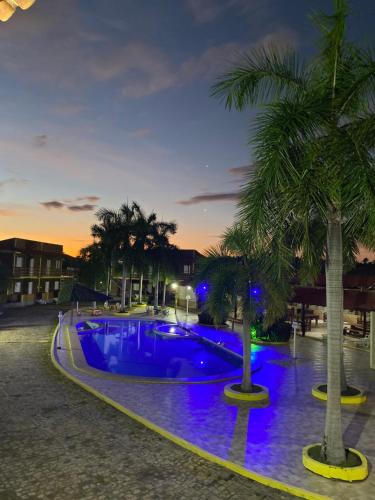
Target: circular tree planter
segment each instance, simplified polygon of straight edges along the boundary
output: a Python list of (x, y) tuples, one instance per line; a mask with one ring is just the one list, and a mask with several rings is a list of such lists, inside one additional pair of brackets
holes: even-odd
[[(366, 401), (367, 397), (364, 391), (354, 387), (348, 386), (347, 391), (343, 391), (341, 394), (341, 404), (356, 405), (364, 403)], [(312, 395), (316, 398), (327, 402), (327, 384), (315, 384), (312, 389)]]
[(316, 443), (303, 448), (303, 453), (302, 460), (304, 467), (313, 472), (324, 477), (332, 479), (338, 479), (349, 482), (363, 480), (367, 478), (368, 474), (368, 466), (367, 459), (357, 450), (350, 448), (346, 449), (346, 455), (347, 463), (343, 466), (334, 466), (321, 461), (320, 455), (321, 447), (321, 443)]
[(131, 313), (128, 311), (124, 311), (126, 312), (115, 312), (113, 313), (115, 317), (116, 316), (127, 316)]
[(269, 392), (267, 388), (261, 385), (256, 384), (252, 384), (252, 392), (243, 392), (241, 389), (241, 384), (239, 383), (232, 384), (227, 384), (224, 388), (224, 393), (226, 397), (239, 401), (252, 402), (259, 402), (268, 400), (269, 396)]

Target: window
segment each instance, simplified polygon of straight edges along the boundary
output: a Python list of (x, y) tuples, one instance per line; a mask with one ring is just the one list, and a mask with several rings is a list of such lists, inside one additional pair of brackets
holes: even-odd
[(51, 266), (51, 261), (49, 258), (46, 262), (46, 266), (47, 270), (49, 270)]
[(55, 265), (56, 269), (60, 269), (60, 260), (56, 260), (55, 263)]
[(50, 284), (47, 280), (45, 283), (45, 292), (48, 293), (49, 291), (49, 286)]
[(59, 281), (55, 281), (54, 284), (54, 290), (59, 290), (59, 285), (60, 285)]
[(16, 262), (15, 264), (17, 268), (21, 268), (23, 264), (23, 257), (21, 256), (17, 256), (16, 258)]
[(15, 282), (14, 288), (14, 292), (16, 293), (20, 293), (21, 291), (21, 282)]
[(191, 266), (189, 265), (184, 265), (184, 274), (190, 274), (191, 270)]
[(33, 282), (28, 282), (28, 293), (29, 295), (32, 294), (33, 290)]

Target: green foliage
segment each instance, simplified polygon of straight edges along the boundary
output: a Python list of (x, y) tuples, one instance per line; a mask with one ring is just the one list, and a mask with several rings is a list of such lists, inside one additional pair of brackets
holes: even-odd
[[(207, 303), (207, 312), (213, 317), (215, 324), (222, 324), (231, 312), (235, 310), (239, 301), (243, 317), (251, 322), (254, 321), (257, 309), (266, 308), (266, 324), (270, 324), (285, 314), (287, 299), (290, 293), (288, 281), (284, 279), (286, 273), (273, 253), (255, 248), (248, 239), (248, 233), (242, 224), (227, 229), (220, 245), (216, 248), (211, 248), (206, 252), (206, 256), (199, 264), (195, 279), (196, 284), (205, 281), (209, 281), (209, 291)], [(251, 296), (251, 283), (256, 283), (262, 290), (260, 301), (255, 301)]]
[(99, 243), (94, 243), (81, 249), (78, 259), (78, 265), (80, 269), (80, 282), (91, 288), (98, 290), (104, 290), (107, 276), (107, 271), (105, 263), (105, 256)]
[(373, 153), (375, 142), (375, 116), (374, 112), (375, 80), (375, 58), (371, 50), (359, 48), (346, 40), (348, 5), (345, 0), (334, 0), (334, 14), (314, 13), (313, 19), (320, 32), (319, 49), (317, 56), (307, 63), (301, 62), (291, 50), (282, 51), (272, 46), (249, 52), (213, 88), (213, 94), (224, 99), (228, 107), (243, 110), (248, 106), (261, 105), (262, 109), (255, 120), (250, 139), (253, 145), (255, 169), (241, 192), (238, 219), (252, 244), (276, 256), (280, 263), (281, 273), (289, 272), (293, 278), (292, 268), (287, 265), (297, 253), (301, 258), (301, 280), (309, 283), (316, 277), (326, 253), (326, 232), (328, 221), (337, 220), (342, 225), (345, 263), (348, 269), (353, 265), (360, 243), (375, 250), (375, 165)]

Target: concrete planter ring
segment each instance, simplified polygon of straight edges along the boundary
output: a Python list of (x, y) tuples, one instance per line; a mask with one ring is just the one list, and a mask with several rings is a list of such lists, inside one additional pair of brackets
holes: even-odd
[[(356, 405), (364, 403), (367, 399), (365, 392), (359, 389), (354, 387), (348, 386), (348, 390), (343, 394), (341, 396), (341, 404)], [(323, 401), (327, 401), (327, 385), (319, 383), (313, 386), (312, 390), (312, 394), (314, 397)]]
[(358, 481), (366, 479), (368, 475), (368, 466), (367, 459), (357, 450), (350, 448), (346, 449), (347, 464), (343, 466), (335, 466), (319, 461), (321, 443), (316, 443), (303, 448), (303, 453), (302, 460), (304, 467), (313, 472), (324, 477), (332, 479), (337, 479), (349, 482)]
[(252, 392), (241, 392), (241, 383), (229, 383), (224, 388), (224, 392), (225, 396), (229, 398), (234, 400), (246, 402), (261, 402), (269, 400), (269, 392), (267, 388), (261, 385), (257, 384), (252, 384)]

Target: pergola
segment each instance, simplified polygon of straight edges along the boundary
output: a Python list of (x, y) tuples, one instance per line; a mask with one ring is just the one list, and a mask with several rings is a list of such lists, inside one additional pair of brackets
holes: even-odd
[[(344, 287), (355, 283), (358, 288), (344, 288), (344, 309), (355, 311), (360, 311), (364, 314), (363, 328), (365, 334), (366, 324), (366, 315), (370, 313), (370, 364), (371, 368), (375, 369), (375, 289), (372, 288), (374, 279), (372, 276), (349, 276), (344, 277)], [(302, 305), (302, 323), (304, 323), (304, 313), (306, 304), (326, 307), (326, 291), (324, 286), (308, 287), (295, 286), (294, 291), (294, 295), (290, 302), (298, 303)], [(318, 281), (319, 285), (325, 284), (325, 280), (320, 278)], [(368, 287), (364, 286), (364, 278)]]

